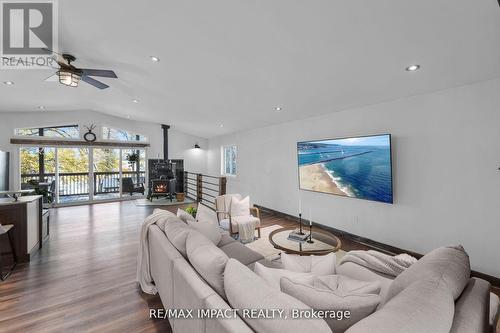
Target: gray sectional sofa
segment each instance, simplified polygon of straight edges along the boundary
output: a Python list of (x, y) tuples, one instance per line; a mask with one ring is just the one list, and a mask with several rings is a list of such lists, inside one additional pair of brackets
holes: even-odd
[[(346, 332), (351, 333), (401, 333), (451, 332), (456, 333), (494, 333), (492, 326), (498, 307), (498, 298), (490, 295), (490, 284), (482, 279), (470, 278), (470, 268), (467, 254), (459, 247), (444, 247), (431, 252), (401, 274), (394, 280), (352, 263), (345, 263), (337, 268), (337, 273), (359, 280), (381, 282), (381, 303), (375, 312), (350, 327)], [(305, 304), (285, 294), (270, 288), (253, 270), (254, 263), (259, 262), (269, 267), (280, 268), (280, 263), (267, 261), (260, 255), (223, 233), (220, 241), (216, 246), (202, 235), (192, 230), (179, 219), (170, 218), (166, 225), (152, 225), (149, 230), (148, 243), (150, 253), (151, 273), (165, 309), (199, 309), (230, 310), (234, 308), (261, 308), (292, 307), (309, 308)], [(195, 318), (189, 319), (169, 318), (174, 333), (195, 333), (266, 332), (301, 331), (332, 332), (324, 320), (273, 319), (255, 320), (235, 318)]]

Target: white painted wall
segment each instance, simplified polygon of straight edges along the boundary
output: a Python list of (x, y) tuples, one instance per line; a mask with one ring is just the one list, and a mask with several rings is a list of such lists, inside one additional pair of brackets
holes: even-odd
[(308, 213), (308, 206), (313, 208), (313, 221), (392, 245), (423, 253), (442, 245), (462, 243), (470, 255), (473, 269), (500, 277), (500, 267), (498, 263), (500, 238), (500, 120), (500, 79), (360, 108), (211, 139), (209, 143), (208, 173), (220, 173), (220, 146), (224, 144), (236, 144), (238, 149), (237, 176), (228, 180), (228, 191), (249, 194), (252, 202), (297, 216), (299, 198), (296, 153), (296, 141), (385, 133), (393, 133), (394, 194), (395, 201), (393, 205), (324, 194), (301, 191), (304, 211)]
[[(163, 131), (160, 124), (125, 119), (93, 111), (72, 111), (62, 112), (39, 111), (35, 112), (16, 112), (0, 113), (0, 150), (11, 152), (11, 174), (10, 184), (11, 188), (19, 188), (19, 146), (10, 144), (10, 140), (14, 135), (14, 128), (79, 124), (82, 133), (86, 132), (83, 126), (97, 125), (94, 131), (100, 141), (102, 134), (101, 126), (105, 125), (127, 130), (135, 133), (142, 134), (148, 137), (150, 145), (147, 149), (147, 158), (163, 157)], [(203, 148), (208, 146), (208, 140), (180, 132), (172, 125), (169, 132), (169, 159), (184, 159), (185, 170), (202, 173), (206, 172), (206, 150), (193, 148), (196, 142)]]

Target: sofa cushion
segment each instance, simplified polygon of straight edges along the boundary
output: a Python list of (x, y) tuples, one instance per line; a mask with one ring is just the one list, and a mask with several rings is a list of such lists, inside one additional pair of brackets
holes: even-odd
[(281, 290), (280, 285), (280, 281), (282, 277), (296, 278), (300, 278), (312, 282), (313, 276), (309, 273), (295, 272), (283, 269), (271, 268), (265, 266), (257, 262), (254, 266), (254, 272), (264, 280), (269, 285), (277, 290)]
[(336, 318), (329, 318), (325, 320), (334, 333), (343, 332), (357, 322), (374, 312), (380, 301), (378, 293), (381, 285), (377, 282), (366, 282), (354, 280), (346, 277), (335, 275), (322, 277), (314, 277), (312, 282), (298, 279), (291, 279), (284, 276), (281, 280), (281, 290), (285, 293), (303, 302), (307, 305), (316, 310), (330, 310), (342, 312), (349, 311), (349, 317), (341, 315)]
[(442, 247), (431, 251), (396, 277), (392, 283), (388, 291), (387, 300), (389, 300), (403, 290), (416, 281), (429, 280), (435, 281), (439, 286), (447, 289), (453, 295), (454, 301), (458, 298), (469, 281), (470, 273), (470, 265), (469, 258), (462, 246)]
[(164, 226), (164, 231), (167, 237), (176, 249), (185, 257), (187, 256), (186, 249), (186, 238), (188, 234), (192, 229), (180, 219), (174, 215), (173, 217), (169, 217), (166, 222)]
[(216, 245), (220, 248), (230, 243), (236, 242), (236, 240), (231, 237), (228, 232), (222, 232), (221, 235), (221, 239), (219, 243)]
[(488, 312), (490, 300), (490, 283), (484, 280), (476, 278), (471, 278), (459, 298), (455, 303), (455, 307), (453, 323), (450, 333), (484, 332), (485, 324), (489, 322), (489, 312)]
[(413, 283), (388, 302), (379, 310), (352, 326), (345, 332), (350, 333), (364, 333), (368, 332), (377, 333), (432, 333), (449, 333), (452, 324), (454, 313), (454, 301), (450, 292), (445, 288), (439, 288), (439, 282), (435, 281), (424, 280), (422, 281), (417, 281)]
[(489, 323), (491, 327), (491, 331), (493, 331), (497, 328), (497, 324), (499, 319), (500, 314), (499, 307), (500, 306), (499, 302), (499, 298), (496, 294), (490, 293), (490, 304)]
[(194, 268), (203, 278), (222, 298), (225, 298), (223, 274), (228, 257), (225, 253), (213, 244), (207, 237), (193, 230), (188, 234), (186, 242), (187, 256), (191, 264)]
[(310, 273), (317, 276), (326, 275), (331, 275), (335, 274), (336, 258), (335, 253), (330, 253), (326, 255), (320, 256), (313, 255), (309, 256), (302, 256), (290, 254), (283, 253), (281, 255), (281, 260), (283, 264), (284, 269), (293, 271), (297, 272)]
[(167, 221), (171, 218), (177, 216), (171, 212), (170, 211), (157, 208), (153, 210), (153, 215), (157, 215), (160, 217), (156, 223), (156, 224), (163, 232), (165, 229), (165, 225)]
[(248, 265), (253, 263), (264, 258), (262, 255), (252, 250), (244, 245), (240, 243), (235, 241), (236, 242), (231, 242), (219, 248), (230, 258), (236, 259), (245, 265)]
[[(292, 319), (291, 309), (310, 310), (311, 308), (294, 298), (281, 292), (270, 286), (267, 283), (248, 268), (235, 259), (229, 259), (226, 266), (224, 274), (224, 286), (228, 301), (232, 308), (237, 309), (239, 314), (246, 323), (256, 332), (269, 333), (298, 332), (313, 332), (318, 333), (331, 332), (325, 321), (321, 319), (302, 319), (300, 320)], [(271, 319), (261, 318), (253, 318), (245, 316), (242, 309), (274, 309), (283, 310), (283, 316), (287, 316), (288, 319), (280, 318), (278, 315)]]
[(379, 295), (381, 287), (381, 283), (378, 281), (364, 281), (340, 275), (328, 275), (324, 276), (320, 276), (314, 277), (313, 282), (314, 287), (322, 289), (335, 291), (336, 294), (343, 296), (343, 295), (358, 294), (374, 294)]
[(188, 225), (195, 230), (199, 232), (209, 239), (213, 244), (217, 246), (218, 245), (220, 241), (222, 236), (219, 230), (219, 229), (218, 225), (205, 222), (187, 221)]
[(177, 217), (179, 217), (183, 222), (188, 223), (188, 221), (192, 221), (195, 222), (196, 220), (193, 216), (182, 209), (178, 208), (177, 211)]
[(379, 294), (381, 298), (381, 301), (378, 307), (385, 303), (386, 297), (391, 284), (393, 282), (393, 278), (383, 274), (371, 270), (367, 268), (351, 262), (346, 262), (336, 267), (336, 273), (339, 275), (343, 275), (355, 279), (363, 281), (376, 281), (380, 282), (381, 289)]
[(271, 268), (282, 269), (283, 267), (282, 263), (278, 260), (271, 260), (266, 258), (258, 260), (254, 263), (247, 265), (247, 267), (254, 271), (255, 264), (258, 263), (266, 267)]
[[(221, 319), (209, 318), (205, 321), (205, 329), (200, 332), (223, 333), (254, 333), (250, 327), (239, 317), (235, 316), (236, 317), (225, 318)], [(215, 309), (224, 311), (233, 309), (222, 298), (215, 294), (213, 294), (205, 299), (204, 300), (204, 309)]]
[(216, 212), (212, 210), (203, 204), (199, 203), (197, 208), (196, 219), (199, 222), (206, 222), (214, 224), (218, 224), (217, 216)]

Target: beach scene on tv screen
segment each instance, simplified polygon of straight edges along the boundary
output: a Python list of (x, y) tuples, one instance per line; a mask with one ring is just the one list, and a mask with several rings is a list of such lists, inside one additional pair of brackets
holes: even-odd
[(300, 189), (383, 202), (388, 203), (393, 203), (390, 135), (372, 136), (302, 142), (297, 143), (299, 170), (299, 177)]

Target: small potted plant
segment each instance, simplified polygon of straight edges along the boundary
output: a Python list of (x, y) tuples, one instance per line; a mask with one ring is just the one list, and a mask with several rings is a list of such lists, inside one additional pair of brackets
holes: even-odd
[(196, 217), (197, 209), (197, 208), (191, 206), (189, 207), (185, 210), (188, 214), (189, 214), (194, 217)]
[(139, 161), (139, 154), (137, 152), (133, 152), (135, 153), (126, 154), (126, 159), (128, 163), (131, 168), (134, 168), (135, 164), (135, 163)]

